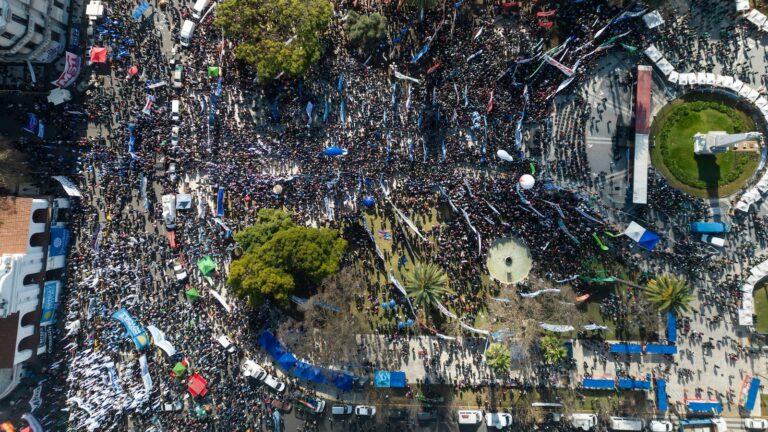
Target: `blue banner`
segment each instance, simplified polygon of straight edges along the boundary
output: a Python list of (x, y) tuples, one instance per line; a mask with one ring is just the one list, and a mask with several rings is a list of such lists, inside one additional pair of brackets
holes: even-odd
[(218, 188), (217, 199), (217, 216), (219, 217), (223, 217), (224, 215), (224, 194), (225, 190), (223, 186)]
[(41, 325), (46, 325), (55, 323), (55, 314), (57, 303), (56, 304), (57, 291), (59, 282), (55, 281), (50, 281), (45, 283), (43, 296)]
[(65, 255), (70, 241), (70, 233), (67, 229), (58, 227), (54, 227), (50, 229), (51, 239), (51, 243), (49, 247), (48, 254), (49, 257)]
[(124, 326), (128, 334), (132, 339), (136, 347), (139, 351), (147, 347), (149, 341), (145, 331), (130, 314), (125, 308), (122, 308), (113, 314), (112, 318), (121, 322)]

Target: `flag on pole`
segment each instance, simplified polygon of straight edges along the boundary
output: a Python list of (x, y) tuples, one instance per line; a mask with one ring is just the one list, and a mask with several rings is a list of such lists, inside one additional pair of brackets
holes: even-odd
[(546, 62), (553, 66), (557, 68), (567, 76), (569, 77), (573, 76), (574, 72), (572, 69), (567, 67), (548, 55), (544, 56)]
[(397, 71), (396, 70), (394, 74), (396, 78), (401, 79), (407, 80), (417, 83), (415, 84), (420, 84), (421, 82), (420, 80), (407, 76)]
[(411, 62), (413, 64), (417, 63), (420, 58), (425, 54), (427, 53), (430, 47), (430, 42), (427, 42), (422, 48), (422, 49), (413, 56)]

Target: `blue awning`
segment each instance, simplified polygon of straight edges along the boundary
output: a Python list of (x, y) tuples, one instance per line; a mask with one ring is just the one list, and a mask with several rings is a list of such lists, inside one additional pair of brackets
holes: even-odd
[(676, 343), (677, 335), (676, 330), (676, 326), (677, 322), (676, 317), (673, 312), (667, 312), (667, 338), (670, 343)]
[(337, 388), (341, 390), (348, 391), (352, 389), (353, 383), (353, 376), (349, 374), (345, 373), (338, 373), (333, 379), (333, 383)]
[(757, 378), (753, 378), (751, 381), (746, 401), (744, 406), (745, 410), (749, 411), (753, 410), (759, 393), (760, 385), (760, 380)]
[(718, 413), (722, 412), (723, 408), (721, 403), (716, 401), (688, 401), (687, 404), (688, 411), (693, 412), (713, 412)]
[(582, 385), (585, 389), (592, 389), (611, 390), (615, 388), (615, 381), (612, 379), (604, 379), (584, 378)]
[(405, 372), (401, 371), (395, 372), (390, 372), (390, 387), (395, 388), (406, 388), (406, 376)]
[(657, 406), (659, 412), (664, 412), (668, 411), (668, 404), (666, 388), (666, 384), (665, 380), (656, 380), (656, 388)]
[(296, 357), (292, 353), (286, 352), (276, 360), (280, 367), (287, 371), (291, 369), (296, 365), (297, 361)]
[(638, 354), (642, 353), (642, 346), (638, 344), (611, 344), (610, 351), (611, 353), (632, 354)]
[(618, 383), (618, 388), (622, 389), (633, 390), (650, 390), (650, 383), (649, 381), (629, 379), (627, 378), (619, 378)]
[(676, 346), (671, 345), (653, 344), (647, 344), (645, 347), (645, 352), (651, 354), (665, 354), (672, 355), (676, 354), (678, 350)]

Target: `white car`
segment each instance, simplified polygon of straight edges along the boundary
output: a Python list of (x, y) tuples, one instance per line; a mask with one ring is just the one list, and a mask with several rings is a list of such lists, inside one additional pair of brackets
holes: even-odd
[(350, 405), (333, 405), (331, 411), (332, 415), (348, 415), (352, 413), (354, 408)]
[(279, 381), (273, 376), (268, 374), (263, 381), (266, 385), (275, 391), (279, 393), (283, 392), (285, 390), (286, 386), (285, 384)]
[(674, 426), (670, 421), (662, 420), (654, 420), (650, 422), (650, 428), (651, 432), (670, 432), (674, 430)]
[(242, 366), (242, 372), (244, 376), (253, 378), (258, 381), (263, 381), (268, 375), (266, 371), (258, 364), (251, 360), (246, 360)]
[(725, 239), (721, 237), (716, 237), (706, 234), (705, 234), (701, 236), (701, 241), (715, 246), (718, 247), (724, 247), (725, 241)]
[(221, 335), (216, 339), (218, 343), (222, 346), (223, 349), (229, 353), (233, 353), (236, 351), (236, 347), (233, 342), (229, 339), (229, 337), (225, 335)]
[(760, 430), (760, 431), (768, 429), (768, 420), (764, 419), (746, 418), (748, 419), (744, 419), (744, 427), (749, 430)]
[(355, 415), (365, 417), (373, 417), (376, 413), (376, 406), (371, 406), (359, 405), (354, 408)]
[(174, 126), (173, 128), (172, 126), (171, 137), (171, 143), (173, 147), (178, 146), (179, 142), (179, 128), (178, 126)]
[(512, 415), (507, 413), (485, 413), (486, 426), (489, 428), (494, 427), (497, 429), (502, 429), (511, 425), (513, 420)]

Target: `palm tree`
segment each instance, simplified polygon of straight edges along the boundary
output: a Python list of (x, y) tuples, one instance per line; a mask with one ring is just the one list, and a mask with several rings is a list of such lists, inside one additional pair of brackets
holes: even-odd
[(540, 347), (544, 357), (545, 363), (550, 364), (557, 364), (564, 360), (567, 355), (567, 351), (562, 341), (559, 337), (550, 334), (541, 338), (540, 343)]
[(660, 312), (673, 312), (676, 316), (680, 316), (684, 313), (690, 312), (691, 309), (690, 304), (694, 297), (691, 286), (685, 278), (680, 278), (674, 275), (668, 274), (663, 274), (648, 282), (645, 291), (648, 300), (655, 305)]
[(485, 353), (486, 363), (495, 373), (502, 373), (508, 371), (511, 367), (511, 356), (509, 348), (499, 343), (494, 343), (489, 346)]
[(416, 307), (421, 307), (427, 313), (440, 302), (440, 296), (453, 293), (448, 286), (448, 279), (443, 269), (433, 263), (416, 265), (412, 276), (407, 279), (405, 287), (408, 295), (413, 301)]

